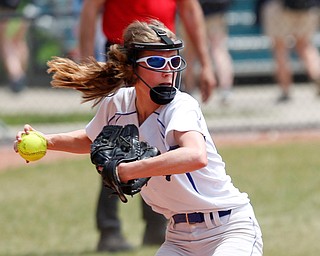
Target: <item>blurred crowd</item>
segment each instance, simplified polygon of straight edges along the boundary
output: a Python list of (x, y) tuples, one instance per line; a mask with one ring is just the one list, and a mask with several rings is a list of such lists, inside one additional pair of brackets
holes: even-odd
[[(0, 82), (8, 85), (8, 88), (14, 93), (19, 93), (28, 88), (29, 79), (28, 78), (31, 64), (38, 62), (35, 60), (30, 60), (31, 57), (36, 58), (37, 54), (32, 54), (32, 48), (46, 44), (48, 41), (38, 42), (33, 42), (42, 39), (32, 38), (31, 35), (36, 30), (42, 31), (45, 35), (46, 39), (59, 42), (57, 47), (61, 48), (61, 54), (68, 56), (73, 59), (79, 58), (78, 41), (78, 29), (79, 17), (82, 5), (82, 0), (1, 0), (0, 5), (0, 65), (1, 75)], [(101, 47), (100, 52), (104, 51), (104, 39), (101, 33), (97, 33), (96, 42)], [(45, 67), (45, 61), (41, 64)], [(39, 51), (39, 49), (34, 49), (34, 51)]]
[(314, 43), (313, 39), (318, 31), (319, 21), (319, 10), (320, 0), (258, 0), (257, 11), (258, 16), (265, 33), (272, 41), (272, 49), (275, 62), (275, 77), (281, 89), (281, 92), (277, 102), (285, 102), (289, 101), (291, 97), (290, 93), (293, 82), (293, 74), (290, 59), (291, 50), (295, 51), (302, 62), (309, 78), (316, 86), (316, 92), (320, 97), (320, 61), (319, 50)]
[(24, 4), (19, 4), (19, 1), (13, 1), (12, 4), (9, 0), (7, 4), (1, 4), (0, 9), (0, 52), (2, 61), (4, 68), (7, 72), (10, 87), (12, 91), (16, 93), (21, 91), (25, 89), (26, 85), (26, 71), (28, 63), (29, 54), (28, 47), (26, 41), (26, 34), (28, 29), (29, 23), (27, 20), (21, 20), (21, 18), (18, 22), (12, 23), (12, 19), (18, 15), (23, 15)]
[[(36, 24), (43, 27), (48, 33), (62, 38), (62, 54), (76, 60), (80, 59), (78, 39), (79, 35), (79, 19), (83, 0), (2, 0), (0, 4), (0, 70), (3, 71), (0, 81), (6, 83), (12, 92), (19, 93), (28, 87), (28, 73), (30, 53), (28, 35), (30, 24)], [(268, 36), (271, 42), (271, 50), (274, 60), (274, 76), (280, 91), (276, 103), (288, 102), (291, 98), (291, 88), (294, 81), (294, 74), (292, 70), (292, 52), (296, 53), (304, 67), (307, 76), (316, 87), (316, 93), (320, 95), (320, 60), (318, 47), (314, 43), (314, 37), (318, 31), (319, 17), (318, 6), (320, 0), (293, 1), (287, 0), (251, 0), (252, 4), (255, 5), (256, 23), (261, 29), (262, 33)], [(234, 63), (228, 47), (228, 12), (235, 5), (241, 5), (242, 0), (199, 0), (202, 7), (207, 27), (208, 45), (213, 66), (213, 71), (216, 79), (215, 92), (219, 94), (222, 105), (232, 102), (232, 89), (234, 82)], [(183, 89), (190, 93), (200, 89), (201, 70), (199, 68), (196, 52), (178, 16), (177, 18), (178, 28), (177, 32), (184, 40), (187, 47), (183, 54), (188, 63), (188, 71), (184, 72)], [(104, 47), (107, 40), (102, 31), (101, 21), (99, 21), (96, 28), (95, 41), (95, 56), (99, 61), (104, 61)]]

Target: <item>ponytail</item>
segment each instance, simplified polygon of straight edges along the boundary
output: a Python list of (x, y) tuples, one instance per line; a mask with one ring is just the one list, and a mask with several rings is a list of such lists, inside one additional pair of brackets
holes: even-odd
[(106, 63), (97, 61), (92, 57), (88, 58), (86, 62), (77, 63), (72, 60), (67, 58), (55, 57), (51, 60), (47, 62), (48, 68), (47, 73), (53, 73), (51, 84), (53, 88), (69, 88), (79, 90), (82, 94), (83, 102), (94, 101), (92, 107), (96, 106), (103, 98), (114, 94), (119, 88), (130, 85), (131, 86), (136, 82), (136, 78), (134, 75), (132, 67), (127, 58), (122, 47), (118, 45), (112, 45), (108, 54), (108, 60)]

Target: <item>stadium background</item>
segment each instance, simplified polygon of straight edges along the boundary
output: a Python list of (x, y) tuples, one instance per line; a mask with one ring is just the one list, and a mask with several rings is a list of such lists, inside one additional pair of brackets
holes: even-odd
[[(259, 26), (256, 25), (255, 0), (235, 0), (228, 13), (229, 35), (228, 46), (234, 62), (235, 76), (234, 92), (232, 102), (226, 106), (220, 105), (216, 93), (207, 104), (201, 104), (210, 129), (215, 132), (269, 131), (273, 133), (278, 131), (320, 129), (320, 98), (315, 95), (315, 86), (306, 78), (304, 69), (294, 54), (292, 54), (292, 63), (295, 74), (295, 85), (293, 89), (293, 100), (285, 104), (276, 104), (276, 99), (279, 93), (279, 89), (273, 78), (273, 72), (274, 64), (270, 49), (271, 44), (268, 38), (264, 36)], [(80, 105), (81, 99), (77, 92), (66, 90), (54, 89), (50, 88), (50, 77), (46, 72), (46, 61), (55, 55), (60, 56), (67, 56), (71, 54), (77, 43), (75, 36), (78, 11), (72, 8), (72, 0), (35, 0), (36, 6), (28, 11), (33, 14), (26, 17), (15, 17), (15, 19), (30, 19), (31, 25), (27, 37), (30, 54), (28, 73), (28, 89), (18, 94), (14, 94), (8, 89), (6, 73), (0, 65), (0, 89), (0, 138), (2, 142), (12, 138), (15, 131), (23, 125), (22, 115), (44, 115), (51, 116), (76, 115), (85, 116), (81, 122), (72, 122), (65, 121), (54, 125), (55, 131), (60, 127), (63, 131), (66, 126), (71, 128), (82, 127), (94, 112), (88, 103)], [(320, 48), (320, 32), (314, 39), (316, 43)], [(46, 127), (44, 131), (50, 131), (50, 118), (47, 124), (40, 124)], [(16, 117), (16, 122), (7, 121), (9, 117)], [(199, 99), (199, 94), (193, 95)]]

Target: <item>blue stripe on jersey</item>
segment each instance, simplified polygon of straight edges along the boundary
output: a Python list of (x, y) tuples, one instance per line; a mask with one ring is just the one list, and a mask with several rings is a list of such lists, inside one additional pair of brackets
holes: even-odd
[(173, 145), (175, 146), (170, 146), (169, 151), (171, 150), (175, 150), (175, 149), (179, 148), (179, 145)]
[[(165, 125), (161, 122), (162, 121), (157, 118), (157, 122), (161, 125), (164, 130), (165, 130)], [(160, 131), (160, 133), (163, 139), (164, 137), (165, 139), (165, 134)], [(154, 113), (160, 115), (158, 113), (154, 112)]]
[[(199, 193), (199, 192), (196, 187), (195, 182), (194, 182), (192, 177), (190, 173), (186, 173), (186, 175), (188, 179), (195, 191)], [(175, 146), (170, 146), (169, 151), (172, 150), (179, 148), (179, 145), (173, 145)], [(165, 129), (165, 125), (160, 121), (162, 120), (157, 119), (158, 123)], [(166, 175), (166, 180), (169, 181), (170, 181), (171, 177), (171, 175)], [(161, 134), (163, 137), (164, 138), (165, 136), (162, 132)], [(159, 115), (159, 113), (155, 112), (154, 113)], [(205, 140), (205, 137), (204, 138)]]
[(157, 118), (157, 120), (160, 124), (162, 127), (163, 128), (165, 128), (165, 125), (161, 122), (162, 121)]
[[(190, 173), (186, 173), (186, 175), (191, 184), (195, 191), (199, 193), (199, 192), (196, 187), (195, 182), (194, 182), (192, 177)], [(173, 145), (175, 146), (170, 146), (169, 152), (170, 150), (174, 150), (180, 147), (179, 146), (179, 145)], [(169, 182), (170, 180), (170, 176), (172, 175), (167, 175), (166, 178)]]
[(199, 193), (199, 192), (196, 187), (194, 182), (190, 173), (186, 173), (186, 175), (190, 182), (192, 186), (195, 190), (195, 191)]
[(114, 114), (115, 115), (111, 117), (108, 121), (109, 124), (113, 119), (117, 118), (116, 119), (116, 121), (114, 122), (117, 122), (121, 117), (122, 116), (126, 116), (138, 113), (135, 111), (131, 112), (125, 113), (118, 113), (118, 112)]

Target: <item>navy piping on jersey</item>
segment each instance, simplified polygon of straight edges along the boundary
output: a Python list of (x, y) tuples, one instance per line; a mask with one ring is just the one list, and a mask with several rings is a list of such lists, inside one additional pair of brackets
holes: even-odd
[[(165, 125), (161, 122), (162, 121), (157, 118), (157, 120), (160, 124), (162, 127), (163, 128), (165, 128)], [(159, 116), (159, 114), (155, 112), (155, 114), (158, 114)]]
[(114, 114), (115, 115), (111, 117), (108, 121), (109, 124), (113, 119), (117, 118), (116, 119), (117, 122), (121, 116), (131, 115), (137, 113), (137, 111), (132, 111), (134, 112), (124, 113), (118, 113), (118, 112)]
[[(163, 128), (165, 129), (165, 125), (157, 118), (157, 121), (162, 127)], [(165, 134), (160, 131), (160, 133), (163, 139), (165, 138)], [(155, 112), (155, 114), (159, 114), (157, 113)]]
[[(192, 177), (190, 173), (186, 173), (186, 175), (189, 181), (196, 192), (199, 193), (199, 192), (196, 187), (195, 182), (194, 182)], [(173, 145), (175, 146), (171, 146), (169, 149), (169, 151), (174, 150), (180, 147), (178, 146), (180, 145)], [(170, 176), (169, 178), (167, 174), (166, 178), (169, 182), (170, 180)]]
[(186, 175), (192, 186), (195, 190), (198, 194), (199, 192), (196, 187), (194, 182), (190, 173), (186, 173)]
[(175, 146), (170, 146), (169, 151), (174, 150), (180, 147), (178, 146), (180, 145), (173, 145)]

